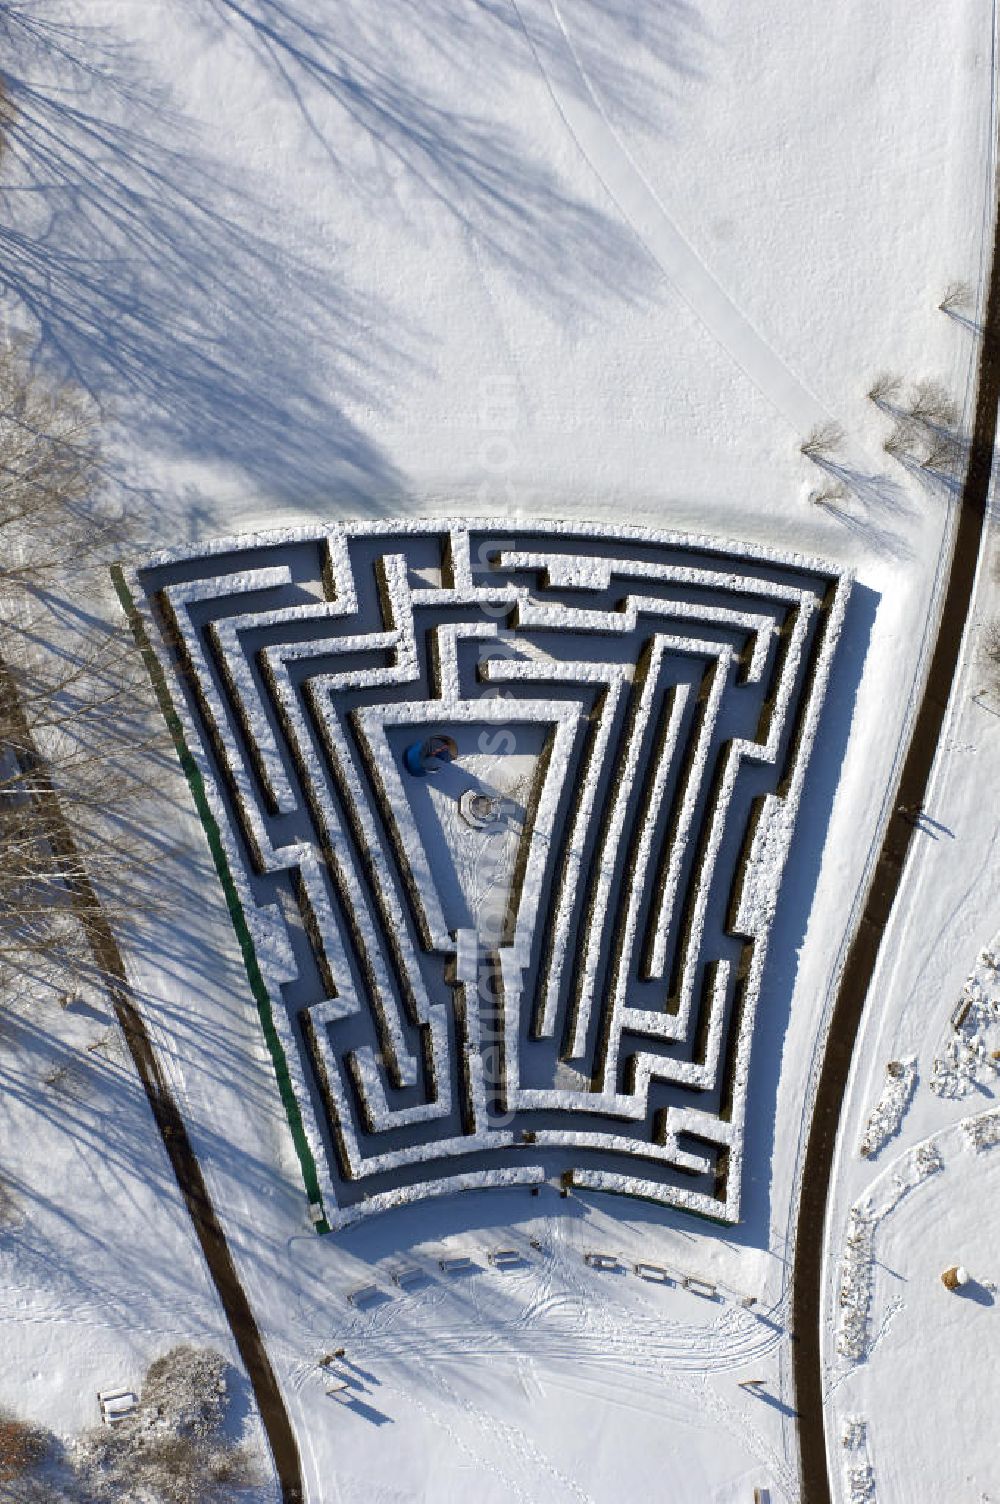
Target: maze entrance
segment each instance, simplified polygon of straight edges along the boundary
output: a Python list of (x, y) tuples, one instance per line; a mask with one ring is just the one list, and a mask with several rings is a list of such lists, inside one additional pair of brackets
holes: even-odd
[(228, 886), (311, 1193), (331, 1226), (429, 1194), (562, 1177), (567, 1184), (643, 1197), (728, 1222), (738, 1221), (749, 1057), (765, 953), (849, 582), (818, 562), (672, 534), (462, 522), (339, 525), (224, 540), (195, 553), (160, 553), (128, 578), (138, 626), (156, 655)]

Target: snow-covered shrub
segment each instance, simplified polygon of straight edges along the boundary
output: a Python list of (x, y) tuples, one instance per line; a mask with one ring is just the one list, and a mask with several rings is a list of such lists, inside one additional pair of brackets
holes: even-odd
[(873, 1258), (875, 1221), (869, 1208), (854, 1206), (849, 1213), (844, 1248), (841, 1261), (839, 1284), (840, 1323), (837, 1338), (837, 1351), (857, 1362), (864, 1356), (867, 1345), (870, 1306), (873, 1287), (872, 1262)]
[(884, 1145), (898, 1132), (916, 1087), (917, 1081), (916, 1056), (890, 1061), (886, 1067), (886, 1076), (880, 1096), (869, 1117), (859, 1148), (860, 1156), (868, 1158), (876, 1156)]
[(4, 1484), (3, 1504), (90, 1504), (89, 1498), (79, 1492), (76, 1483), (62, 1483), (32, 1474), (26, 1474)]
[(206, 1436), (217, 1432), (224, 1417), (227, 1393), (226, 1374), (228, 1365), (223, 1355), (211, 1349), (177, 1346), (150, 1365), (142, 1386), (140, 1409), (151, 1417), (155, 1417), (180, 1435)]
[(1000, 689), (1000, 618), (989, 623), (984, 630), (981, 647), (981, 653), (993, 682), (991, 686), (995, 689)]
[(934, 1143), (928, 1142), (918, 1146), (911, 1158), (916, 1174), (916, 1179), (914, 1183), (919, 1183), (930, 1175), (939, 1172), (943, 1167), (943, 1161), (940, 1151)]
[(876, 1496), (874, 1471), (869, 1464), (849, 1466), (845, 1471), (846, 1497), (850, 1504), (875, 1504)]
[(930, 1085), (938, 1096), (955, 1098), (970, 1094), (975, 1086), (991, 1086), (1000, 1068), (1000, 975), (993, 950), (988, 948), (981, 952), (971, 973), (966, 980), (951, 1016), (947, 1038), (934, 1061)]
[(842, 1444), (845, 1449), (858, 1450), (866, 1445), (867, 1437), (867, 1424), (863, 1418), (855, 1415), (845, 1417), (842, 1433)]
[[(254, 1469), (248, 1453), (217, 1438), (201, 1438), (193, 1435), (132, 1428), (127, 1433), (121, 1425), (107, 1434), (105, 1446), (88, 1453), (89, 1465), (83, 1470), (87, 1489), (95, 1501), (140, 1504), (229, 1504), (235, 1490), (246, 1488), (254, 1482)], [(96, 1470), (93, 1464), (99, 1450), (102, 1464)]]
[(969, 1146), (977, 1153), (982, 1153), (1000, 1144), (1000, 1111), (991, 1111), (963, 1120), (960, 1127)]
[(77, 1446), (74, 1462), (81, 1489), (80, 1499), (92, 1504), (193, 1504), (230, 1504), (235, 1492), (253, 1486), (257, 1472), (249, 1449), (231, 1442), (223, 1433), (227, 1402), (226, 1359), (214, 1350), (179, 1346), (154, 1362), (148, 1370), (135, 1414), (111, 1427), (101, 1427), (86, 1434)]
[(898, 1161), (889, 1179), (877, 1209), (876, 1220), (880, 1220), (892, 1212), (902, 1200), (932, 1175), (941, 1171), (945, 1166), (940, 1150), (932, 1139), (917, 1146)]

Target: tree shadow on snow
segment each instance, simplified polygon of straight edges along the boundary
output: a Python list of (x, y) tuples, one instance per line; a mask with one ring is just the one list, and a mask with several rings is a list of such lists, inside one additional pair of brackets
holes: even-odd
[(321, 488), (359, 498), (399, 484), (389, 465), (344, 409), (345, 402), (368, 403), (386, 370), (419, 366), (404, 329), (370, 298), (352, 291), (336, 273), (337, 246), (298, 248), (260, 185), (249, 185), (203, 150), (193, 126), (176, 111), (166, 90), (143, 74), (142, 64), (101, 28), (59, 22), (53, 9), (10, 3), (0, 13), (7, 49), (8, 89), (17, 112), (10, 134), (6, 223), (0, 229), (6, 302), (39, 336), (38, 359), (78, 382), (99, 400), (108, 423), (120, 416), (163, 452), (239, 467), (266, 493), (308, 498)]
[[(396, 509), (404, 482), (352, 412), (378, 411), (392, 385), (427, 378), (426, 350), (433, 331), (405, 319), (398, 301), (349, 286), (334, 233), (283, 206), (263, 175), (255, 181), (205, 145), (206, 130), (184, 114), (152, 63), (108, 29), (68, 19), (56, 0), (10, 0), (0, 6), (7, 86), (15, 108), (5, 168), (8, 215), (0, 239), (6, 299), (15, 316), (39, 334), (39, 358), (82, 384), (155, 451), (241, 471), (262, 494), (317, 510), (335, 498), (359, 511)], [(319, 11), (303, 0), (188, 0), (176, 23), (202, 30), (206, 44), (231, 29), (243, 36), (262, 72), (260, 100), (289, 99), (330, 164), (330, 201), (344, 200), (346, 223), (357, 203), (405, 236), (425, 234), (429, 208), (442, 205), (481, 251), (529, 294), (564, 313), (646, 297), (653, 274), (644, 250), (621, 217), (579, 197), (537, 149), (528, 130), (504, 128), (480, 100), (513, 89), (518, 72), (538, 72), (517, 8), (491, 0), (468, 9), (447, 0), (376, 7), (345, 2)], [(694, 4), (634, 5), (576, 6), (571, 44), (553, 55), (574, 58), (572, 87), (593, 89), (619, 118), (644, 119), (662, 97), (664, 76), (687, 82), (703, 73), (710, 38)], [(622, 68), (613, 44), (616, 35), (630, 42), (633, 67)], [(432, 58), (429, 78), (413, 78), (414, 58)], [(454, 79), (465, 74), (468, 86), (457, 109)], [(193, 514), (187, 525), (202, 530), (213, 521)]]
[[(344, 186), (378, 215), (395, 214), (401, 227), (419, 234), (426, 199), (438, 201), (528, 291), (566, 308), (577, 302), (639, 296), (648, 271), (644, 253), (626, 226), (568, 192), (561, 178), (543, 160), (529, 132), (500, 122), (488, 106), (512, 94), (524, 74), (590, 97), (615, 123), (664, 130), (664, 91), (704, 76), (712, 40), (706, 20), (691, 0), (617, 0), (574, 4), (568, 21), (546, 5), (521, 8), (507, 0), (427, 0), (415, 7), (406, 0), (387, 0), (375, 10), (363, 0), (350, 0), (322, 9), (306, 0), (188, 0), (189, 15), (238, 34), (298, 111)], [(333, 106), (342, 129), (322, 129), (317, 121)], [(401, 179), (421, 189), (413, 198), (401, 188)], [(629, 67), (620, 60), (623, 43), (629, 46)], [(531, 124), (546, 128), (541, 111)]]
[(915, 511), (903, 487), (886, 473), (860, 470), (824, 455), (813, 455), (813, 463), (844, 491), (843, 499), (832, 498), (818, 503), (846, 530), (862, 538), (867, 545), (886, 557), (902, 560), (913, 558), (913, 549), (902, 531)]

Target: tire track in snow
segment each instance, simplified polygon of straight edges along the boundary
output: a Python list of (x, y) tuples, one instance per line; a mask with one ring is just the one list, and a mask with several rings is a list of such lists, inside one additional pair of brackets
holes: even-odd
[[(464, 1320), (454, 1318), (459, 1313), (435, 1312), (445, 1319), (428, 1323), (428, 1305), (420, 1300), (392, 1302), (361, 1322), (338, 1329), (337, 1341), (361, 1345), (369, 1359), (393, 1362), (416, 1357), (426, 1350), (428, 1328), (433, 1328), (435, 1358), (442, 1362), (484, 1359), (515, 1362), (522, 1357), (554, 1364), (583, 1362), (607, 1372), (624, 1376), (641, 1372), (655, 1379), (668, 1372), (730, 1370), (770, 1354), (783, 1340), (782, 1332), (728, 1306), (713, 1324), (702, 1328), (664, 1319), (653, 1310), (638, 1313), (626, 1307), (615, 1309), (595, 1300), (593, 1286), (561, 1293), (543, 1289), (528, 1299), (522, 1309), (499, 1317), (491, 1298), (474, 1302)], [(297, 1370), (296, 1388), (306, 1379), (308, 1364)]]
[[(587, 164), (650, 257), (697, 318), (764, 397), (803, 438), (814, 428), (831, 421), (832, 416), (736, 305), (677, 226), (605, 112), (575, 48), (555, 0), (548, 0), (547, 7), (555, 24), (552, 36), (545, 33), (531, 13), (540, 0), (509, 0), (557, 110)], [(560, 47), (561, 60), (580, 81), (579, 91), (568, 90), (558, 82), (558, 70), (545, 64), (553, 46)]]

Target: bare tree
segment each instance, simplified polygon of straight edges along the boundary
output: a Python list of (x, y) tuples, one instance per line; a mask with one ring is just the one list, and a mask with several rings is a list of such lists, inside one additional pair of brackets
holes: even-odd
[(896, 393), (900, 384), (888, 378), (879, 378), (883, 382), (874, 398), (883, 408), (896, 414), (895, 425), (883, 445), (884, 451), (904, 464), (916, 465), (942, 476), (953, 475), (961, 456), (963, 448), (957, 405), (941, 382), (926, 378), (914, 383), (904, 405), (896, 407)]
[(848, 487), (841, 481), (831, 481), (810, 494), (809, 500), (813, 505), (834, 507), (847, 500), (848, 494)]
[(945, 387), (939, 382), (925, 377), (913, 386), (907, 410), (915, 421), (934, 427), (954, 427), (958, 422), (959, 415), (956, 405)]
[(922, 468), (935, 472), (940, 475), (950, 475), (954, 473), (961, 454), (961, 444), (957, 434), (943, 430), (936, 432), (932, 432), (928, 437), (921, 463)]
[(815, 460), (828, 456), (843, 442), (844, 432), (840, 424), (831, 420), (815, 426), (800, 447), (802, 453), (808, 458)]
[(949, 314), (963, 311), (971, 307), (973, 296), (972, 290), (969, 283), (965, 281), (955, 281), (948, 284), (943, 297), (938, 306), (940, 310)]
[(128, 838), (131, 813), (139, 788), (137, 755), (145, 740), (135, 709), (140, 699), (141, 669), (123, 627), (106, 625), (93, 608), (99, 565), (121, 531), (102, 504), (103, 473), (93, 405), (73, 386), (53, 384), (34, 372), (27, 345), (12, 339), (0, 353), (0, 998), (24, 977), (60, 988), (92, 969), (87, 921), (102, 907), (105, 919), (124, 921), (136, 913), (136, 866)]
[(905, 415), (897, 420), (883, 444), (884, 451), (891, 456), (902, 461), (913, 457), (920, 444), (920, 434), (918, 426)]
[(870, 400), (877, 406), (883, 408), (891, 408), (897, 403), (901, 389), (902, 383), (900, 378), (889, 371), (881, 370), (874, 377), (867, 394)]
[(16, 1194), (5, 1180), (0, 1176), (0, 1229), (8, 1228), (18, 1225), (21, 1220), (21, 1211)]
[(17, 111), (12, 99), (7, 81), (0, 74), (0, 159), (4, 154), (7, 148), (10, 131), (16, 119)]
[(103, 478), (95, 407), (76, 386), (52, 382), (34, 371), (29, 343), (19, 336), (8, 336), (0, 351), (0, 547), (3, 571), (2, 619), (8, 620), (12, 605), (23, 610), (23, 597), (13, 598), (14, 585), (36, 585), (65, 570), (68, 560), (77, 568), (100, 551), (113, 534), (113, 523), (99, 507)]

